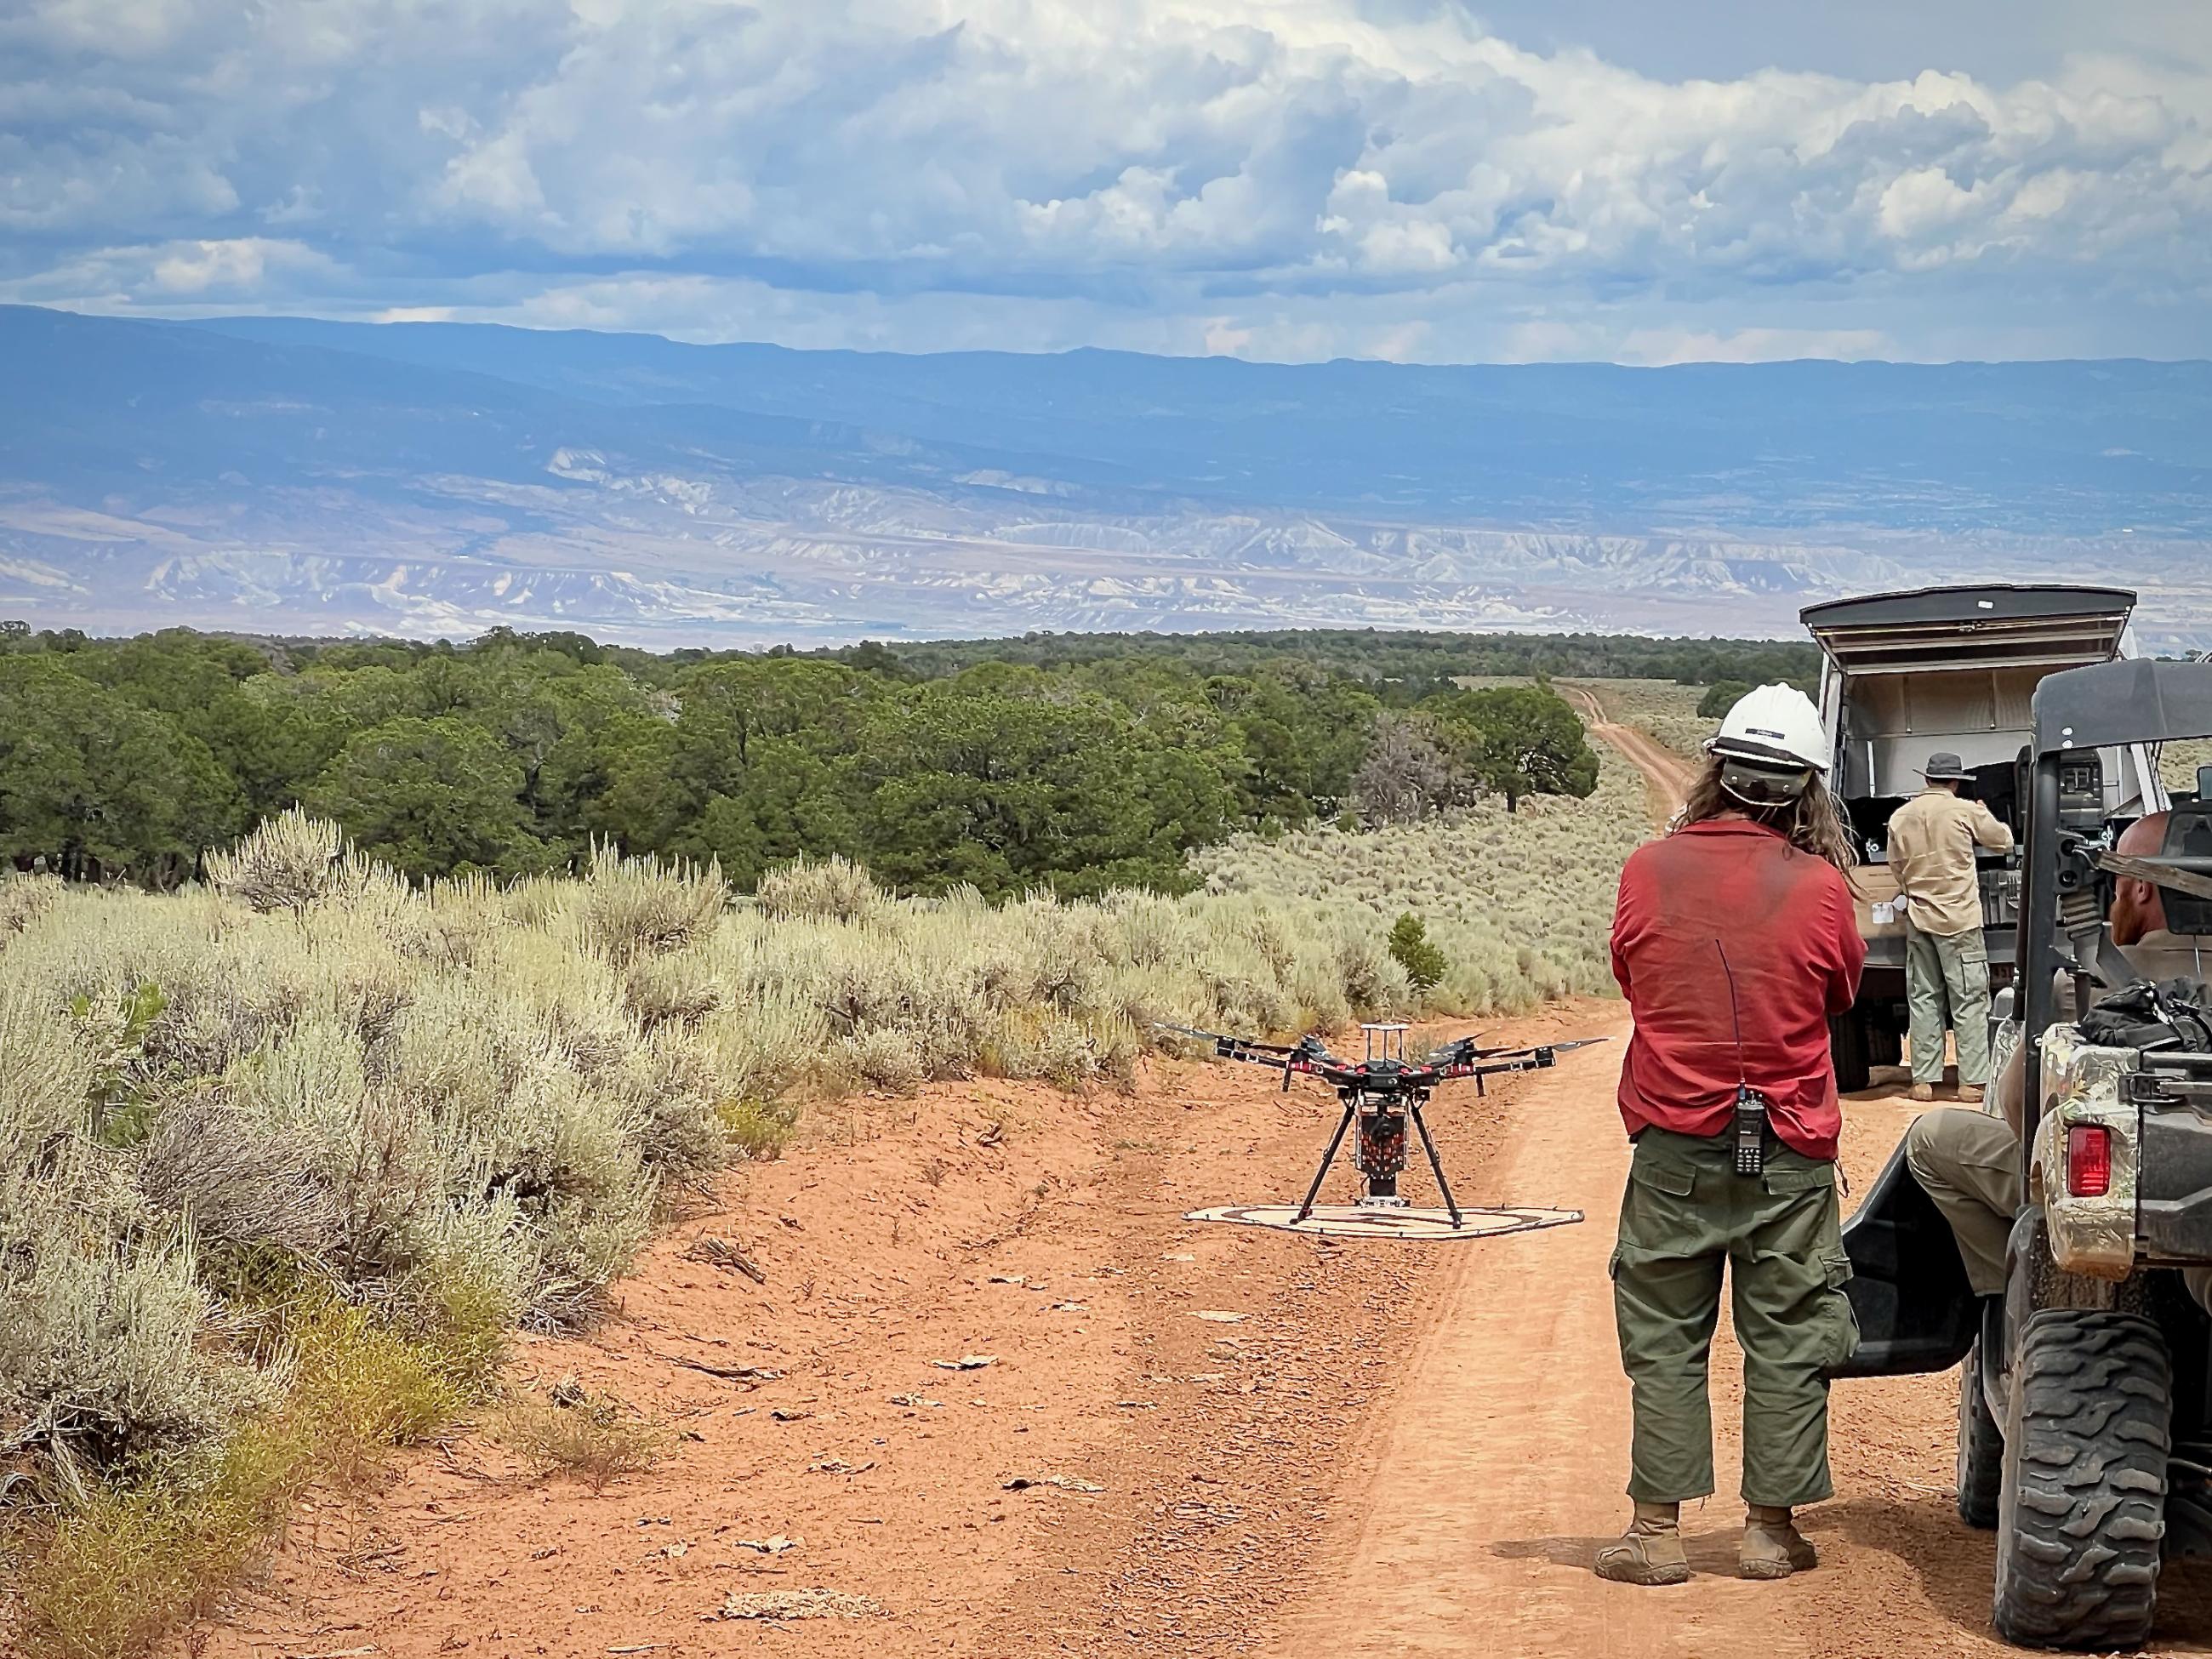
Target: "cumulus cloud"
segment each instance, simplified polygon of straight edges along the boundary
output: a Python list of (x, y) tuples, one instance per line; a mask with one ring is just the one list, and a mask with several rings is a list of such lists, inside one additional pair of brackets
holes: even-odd
[(2185, 51), (2073, 57), (2047, 77), (2000, 85), (1938, 70), (1892, 81), (1769, 69), (1717, 80), (1662, 81), (1583, 50), (1523, 51), (1452, 2), (1383, 7), (1358, 0), (323, 0), (314, 7), (240, 8), (222, 0), (29, 0), (0, 23), (0, 294), (154, 310), (229, 303), (380, 315), (400, 307), (776, 337), (849, 329), (851, 343), (926, 348), (1005, 335), (1008, 344), (1140, 343), (1167, 349), (1401, 356), (1599, 355), (1661, 362), (1668, 352), (1954, 355), (2027, 339), (2082, 350), (2212, 347), (2212, 75)]

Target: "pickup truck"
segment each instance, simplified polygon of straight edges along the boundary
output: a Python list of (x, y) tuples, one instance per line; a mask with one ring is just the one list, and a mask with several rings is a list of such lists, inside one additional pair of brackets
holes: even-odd
[[(2050, 673), (2133, 655), (2126, 635), (2137, 596), (2126, 589), (2090, 586), (1992, 584), (1895, 592), (1822, 603), (1800, 613), (1823, 653), (1819, 703), (1835, 756), (1831, 778), (1858, 840), (1863, 865), (1854, 875), (1860, 927), (1869, 950), (1857, 1005), (1831, 1024), (1838, 1087), (1847, 1092), (1868, 1087), (1872, 1066), (1899, 1063), (1907, 1021), (1903, 915), (1887, 859), (1889, 817), (1923, 787), (1919, 769), (1933, 750), (1958, 752), (1975, 777), (1967, 789), (2020, 834), (2035, 687)], [(1993, 988), (2013, 978), (2020, 895), (2018, 853), (1981, 859), (1981, 884)], [(2123, 820), (2163, 809), (2166, 803), (2151, 749), (2137, 744), (2102, 757), (2106, 817)]]

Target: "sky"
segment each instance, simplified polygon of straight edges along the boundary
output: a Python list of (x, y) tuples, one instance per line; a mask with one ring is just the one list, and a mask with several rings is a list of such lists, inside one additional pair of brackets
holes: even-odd
[(1297, 361), (1353, 356), (1431, 362), (2212, 356), (2212, 0), (0, 0), (0, 301), (137, 315), (285, 313), (367, 319), (447, 319), (878, 349), (1118, 348)]

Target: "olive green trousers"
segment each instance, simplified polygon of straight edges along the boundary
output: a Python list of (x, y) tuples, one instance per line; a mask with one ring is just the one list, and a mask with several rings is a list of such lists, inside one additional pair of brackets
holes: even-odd
[(1632, 1387), (1633, 1433), (1629, 1496), (1659, 1504), (1700, 1498), (1715, 1492), (1708, 1373), (1725, 1267), (1732, 1282), (1734, 1330), (1744, 1353), (1741, 1497), (1749, 1504), (1784, 1507), (1819, 1501), (1832, 1494), (1827, 1456), (1828, 1383), (1822, 1372), (1850, 1357), (1858, 1330), (1843, 1288), (1851, 1273), (1840, 1242), (1834, 1164), (1802, 1156), (1769, 1136), (1762, 1176), (1735, 1176), (1728, 1137), (1698, 1139), (1649, 1127), (1638, 1134), (1611, 1268), (1622, 1364)]
[(1984, 1087), (1990, 1079), (1990, 991), (1985, 938), (1978, 929), (1954, 937), (1926, 933), (1908, 923), (1905, 935), (1911, 1075), (1915, 1083), (1933, 1085), (1942, 1081), (1946, 1069), (1946, 1026), (1955, 1036), (1960, 1084)]

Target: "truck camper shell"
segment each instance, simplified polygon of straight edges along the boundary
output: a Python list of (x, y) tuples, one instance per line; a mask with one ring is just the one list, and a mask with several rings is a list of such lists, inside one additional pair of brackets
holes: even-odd
[[(1858, 1007), (1836, 1022), (1834, 1049), (1840, 1085), (1847, 1091), (1867, 1086), (1872, 1066), (1898, 1063), (1905, 1021), (1905, 922), (1887, 860), (1888, 818), (1924, 785), (1921, 769), (1934, 751), (1956, 753), (1973, 778), (1972, 792), (2018, 833), (2024, 825), (2024, 759), (2035, 738), (2037, 690), (2050, 675), (2130, 656), (2128, 631), (2137, 595), (2120, 587), (2051, 584), (1984, 584), (1906, 591), (1823, 603), (1800, 614), (1823, 654), (1819, 704), (1834, 757), (1830, 777), (1865, 860), (1853, 881), (1869, 957)], [(2014, 962), (2021, 881), (2016, 857), (1984, 857), (1981, 874), (1989, 960), (1997, 983), (2008, 982)], [(2131, 818), (2163, 805), (2153, 748), (2136, 742), (2105, 756), (2101, 775), (2107, 815)]]
[(2122, 654), (2136, 594), (2124, 589), (2049, 585), (1988, 585), (1926, 589), (1832, 602), (1807, 609), (1800, 617), (1824, 652), (1821, 711), (1837, 746), (1838, 769), (1831, 782), (1847, 800), (1904, 799), (1920, 788), (1918, 769), (1934, 748), (1958, 751), (1970, 768), (2014, 766), (2033, 726), (2032, 702), (2037, 684), (2052, 672), (2106, 662)]

